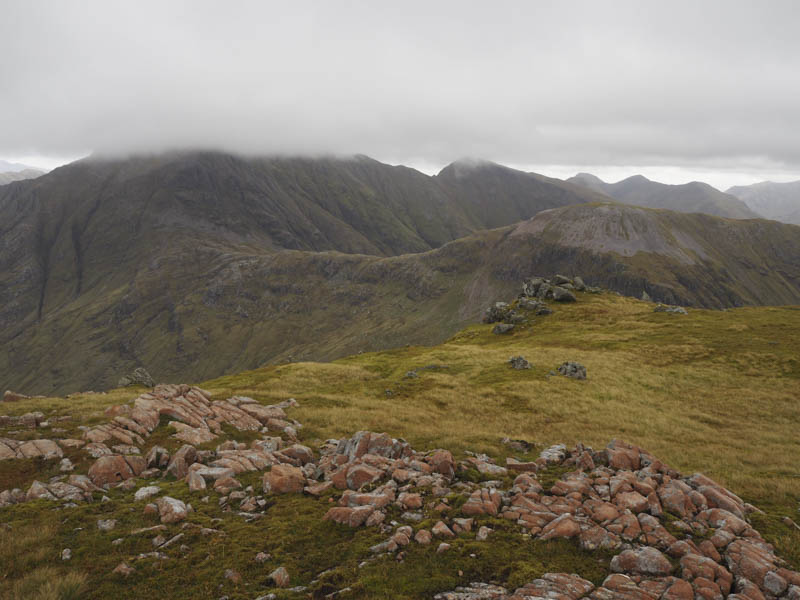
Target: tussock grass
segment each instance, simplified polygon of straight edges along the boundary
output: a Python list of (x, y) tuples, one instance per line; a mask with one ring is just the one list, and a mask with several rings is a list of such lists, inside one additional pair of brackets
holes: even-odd
[[(409, 440), (416, 446), (482, 451), (501, 457), (509, 452), (499, 441), (504, 437), (528, 439), (540, 447), (559, 442), (583, 442), (600, 448), (615, 437), (639, 444), (682, 471), (703, 471), (748, 498), (781, 503), (800, 497), (800, 447), (794, 442), (800, 421), (800, 355), (794, 345), (800, 337), (800, 308), (745, 308), (726, 311), (692, 310), (687, 317), (653, 313), (651, 304), (609, 294), (581, 296), (579, 304), (556, 306), (556, 312), (506, 336), (494, 336), (486, 324), (469, 327), (444, 344), (430, 348), (415, 347), (355, 356), (331, 363), (301, 363), (265, 368), (203, 383), (216, 395), (245, 394), (270, 403), (294, 396), (302, 406), (292, 414), (306, 425), (305, 438), (320, 440), (348, 435), (359, 429), (381, 430)], [(578, 382), (548, 374), (565, 360), (575, 360), (587, 366), (590, 379)], [(509, 356), (523, 354), (534, 368), (517, 372), (508, 365)], [(409, 369), (418, 371), (417, 379), (402, 378)], [(430, 364), (448, 368), (423, 369)]]

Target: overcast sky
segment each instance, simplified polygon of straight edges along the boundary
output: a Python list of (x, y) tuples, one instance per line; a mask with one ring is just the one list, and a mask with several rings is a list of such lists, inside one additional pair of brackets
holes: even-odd
[(586, 169), (613, 181), (637, 172), (671, 183), (702, 178), (719, 187), (762, 180), (800, 180), (800, 3), (792, 1), (689, 1), (419, 2), (346, 2), (64, 1), (4, 0), (0, 6), (0, 158), (50, 167), (91, 152), (125, 152), (197, 147), (252, 153), (364, 153), (388, 162), (410, 164), (430, 172), (461, 156), (484, 158), (563, 178)]

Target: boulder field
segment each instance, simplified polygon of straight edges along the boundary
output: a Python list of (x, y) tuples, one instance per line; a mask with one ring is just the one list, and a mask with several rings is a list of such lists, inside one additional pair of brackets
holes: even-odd
[[(45, 482), (35, 481), (29, 488), (0, 491), (0, 507), (42, 498), (66, 507), (73, 503), (98, 501), (106, 489), (117, 487), (129, 491), (145, 512), (161, 522), (151, 532), (162, 531), (164, 525), (182, 522), (192, 528), (192, 504), (162, 494), (154, 482), (165, 477), (183, 480), (192, 492), (218, 494), (219, 503), (248, 521), (269, 510), (268, 498), (301, 493), (320, 498), (320, 517), (346, 527), (373, 527), (385, 535), (385, 540), (371, 548), (371, 555), (401, 554), (409, 544), (432, 545), (436, 552), (447, 552), (454, 537), (470, 536), (491, 546), (493, 532), (487, 517), (506, 519), (531, 540), (571, 539), (584, 550), (614, 553), (607, 578), (598, 586), (572, 573), (548, 573), (513, 592), (493, 583), (478, 583), (434, 596), (437, 600), (610, 599), (672, 600), (711, 599), (755, 600), (781, 598), (800, 600), (800, 573), (790, 570), (747, 519), (759, 510), (701, 473), (682, 474), (639, 447), (615, 439), (605, 448), (557, 445), (544, 449), (535, 460), (506, 459), (501, 465), (487, 455), (472, 453), (458, 459), (447, 449), (415, 450), (407, 441), (382, 433), (359, 431), (349, 438), (328, 440), (315, 450), (297, 441), (303, 425), (286, 415), (297, 404), (293, 399), (269, 407), (244, 396), (215, 401), (207, 391), (186, 385), (161, 385), (129, 402), (106, 410), (107, 423), (84, 429), (82, 440), (0, 440), (0, 461), (36, 456), (52, 461), (61, 458), (61, 447), (81, 447), (96, 459), (86, 474), (60, 475)], [(183, 446), (172, 452), (147, 440), (166, 418)], [(224, 439), (223, 425), (256, 433), (259, 437), (247, 444)], [(244, 472), (262, 472), (260, 489), (243, 486), (236, 478)], [(176, 538), (153, 540), (158, 559)], [(276, 585), (288, 585), (290, 575), (283, 570), (272, 578)], [(129, 577), (136, 569), (122, 562), (114, 572)], [(214, 451), (195, 447), (220, 438)], [(115, 527), (106, 520), (97, 527)]]

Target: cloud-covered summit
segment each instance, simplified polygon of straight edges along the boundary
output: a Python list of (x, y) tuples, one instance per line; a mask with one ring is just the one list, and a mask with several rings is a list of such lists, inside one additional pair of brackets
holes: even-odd
[(800, 8), (793, 1), (645, 3), (631, 0), (612, 2), (406, 2), (402, 3), (242, 2), (227, 4), (206, 1), (39, 3), (6, 1), (0, 26), (0, 156), (79, 154), (92, 151), (146, 151), (188, 147), (221, 149), (249, 153), (365, 153), (386, 160), (445, 164), (457, 156), (477, 156), (517, 165), (664, 165), (723, 170), (800, 170), (796, 132), (800, 127), (800, 80), (798, 74)]

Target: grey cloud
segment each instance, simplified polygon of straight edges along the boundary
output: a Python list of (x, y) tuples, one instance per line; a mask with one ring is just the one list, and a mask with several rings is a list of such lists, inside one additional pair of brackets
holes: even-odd
[(86, 152), (125, 152), (203, 146), (252, 153), (365, 153), (388, 160), (441, 163), (469, 154), (515, 164), (660, 165), (719, 168), (800, 170), (800, 149), (795, 138), (800, 126), (800, 7), (793, 1), (551, 2), (291, 2), (38, 2), (11, 0), (3, 3), (0, 25), (0, 155), (74, 155)]

